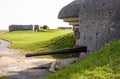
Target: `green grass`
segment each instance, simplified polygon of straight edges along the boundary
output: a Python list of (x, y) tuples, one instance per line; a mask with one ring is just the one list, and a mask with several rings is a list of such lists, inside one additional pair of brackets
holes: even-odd
[(44, 79), (120, 79), (120, 39), (119, 41), (109, 44), (108, 44), (104, 47), (98, 51), (92, 53), (91, 55), (84, 59), (63, 69), (51, 75)]
[[(9, 46), (9, 48), (20, 49), (23, 51), (21, 52), (27, 52), (28, 54), (29, 50), (31, 52), (37, 52), (48, 51), (61, 49), (73, 47), (75, 40), (74, 42), (73, 34), (71, 30), (50, 30), (46, 31), (42, 30), (39, 32), (35, 32), (28, 30), (24, 31), (16, 31), (10, 32), (3, 34), (0, 35), (0, 38), (7, 40), (13, 43)], [(43, 57), (52, 58), (50, 57), (58, 58), (62, 58), (71, 57), (71, 55), (51, 55), (53, 56), (48, 55), (50, 56), (45, 56)]]

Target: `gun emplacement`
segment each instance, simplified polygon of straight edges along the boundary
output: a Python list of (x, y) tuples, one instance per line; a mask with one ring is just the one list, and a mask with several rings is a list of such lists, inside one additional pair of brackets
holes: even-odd
[(41, 56), (46, 55), (61, 54), (66, 54), (75, 53), (79, 53), (83, 52), (87, 53), (87, 47), (85, 46), (78, 46), (80, 47), (70, 48), (68, 49), (58, 50), (47, 52), (36, 53), (30, 54), (26, 54), (26, 57)]

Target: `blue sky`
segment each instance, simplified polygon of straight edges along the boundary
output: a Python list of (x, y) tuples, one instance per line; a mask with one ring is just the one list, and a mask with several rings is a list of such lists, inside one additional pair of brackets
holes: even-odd
[(69, 3), (73, 1), (74, 0), (0, 0), (0, 11), (1, 9), (0, 14), (0, 29), (8, 29), (8, 26), (12, 24), (37, 24), (41, 25), (41, 26), (46, 24), (47, 25), (51, 28), (56, 28), (60, 26), (69, 26), (68, 23), (63, 22), (63, 21), (58, 19), (57, 17), (60, 10), (60, 9)]

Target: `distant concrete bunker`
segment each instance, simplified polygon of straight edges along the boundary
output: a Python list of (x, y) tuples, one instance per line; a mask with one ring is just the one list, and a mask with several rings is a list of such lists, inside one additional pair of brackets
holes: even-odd
[(39, 25), (10, 25), (9, 28), (9, 33), (10, 31), (21, 30), (28, 30), (39, 31), (40, 29)]
[(74, 34), (76, 39), (76, 45), (83, 46), (87, 46), (88, 52), (90, 52), (99, 49), (105, 45), (107, 43), (118, 40), (120, 37), (120, 0), (74, 0), (74, 1), (67, 5), (68, 6), (63, 7), (59, 13), (58, 17), (59, 19), (63, 19), (64, 22), (69, 22), (70, 25), (73, 25)]

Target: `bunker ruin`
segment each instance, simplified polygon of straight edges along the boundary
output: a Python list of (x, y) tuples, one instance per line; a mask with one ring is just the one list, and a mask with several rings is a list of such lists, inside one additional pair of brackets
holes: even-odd
[(63, 19), (64, 22), (69, 22), (70, 25), (73, 25), (73, 28), (76, 40), (76, 45), (83, 46), (87, 46), (87, 50), (89, 53), (98, 49), (99, 49), (109, 42), (118, 40), (120, 37), (120, 4), (120, 0), (74, 0), (74, 1), (62, 8), (60, 12), (59, 13), (58, 17), (59, 19)]
[(36, 31), (36, 32), (40, 30), (39, 25), (10, 25), (9, 28), (9, 32), (19, 30), (31, 30)]

